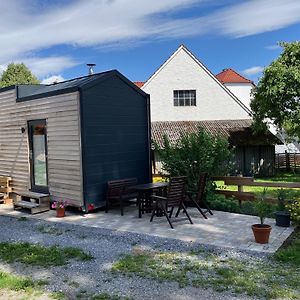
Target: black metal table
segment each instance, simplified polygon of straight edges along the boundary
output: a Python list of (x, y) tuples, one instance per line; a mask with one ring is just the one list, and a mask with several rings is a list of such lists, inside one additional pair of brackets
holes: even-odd
[(137, 191), (138, 195), (137, 202), (138, 202), (139, 216), (140, 219), (142, 217), (142, 213), (148, 212), (152, 212), (152, 201), (151, 197), (152, 193), (156, 191), (159, 192), (163, 192), (164, 189), (168, 186), (168, 182), (156, 182), (158, 183), (153, 183), (141, 184), (131, 187), (133, 188)]

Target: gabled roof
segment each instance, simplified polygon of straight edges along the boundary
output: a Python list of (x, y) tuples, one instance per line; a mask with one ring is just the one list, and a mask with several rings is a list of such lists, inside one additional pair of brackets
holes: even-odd
[(72, 92), (78, 91), (82, 89), (91, 87), (108, 78), (114, 76), (118, 77), (128, 85), (139, 93), (144, 96), (148, 95), (140, 89), (124, 76), (116, 70), (112, 70), (104, 72), (72, 79), (57, 83), (46, 85), (41, 84), (35, 85), (27, 84), (29, 85), (19, 85), (13, 86), (6, 88), (0, 89), (0, 92), (10, 89), (16, 88), (17, 92), (17, 100), (18, 102), (51, 96)]
[(137, 82), (133, 82), (134, 84), (140, 88), (144, 85), (145, 82), (139, 81), (135, 81)]
[(153, 141), (161, 147), (163, 147), (164, 136), (167, 136), (172, 144), (176, 144), (182, 135), (186, 135), (198, 132), (199, 128), (202, 128), (209, 133), (215, 136), (220, 136), (227, 139), (231, 145), (237, 146), (238, 145), (268, 145), (281, 144), (282, 142), (274, 135), (270, 131), (258, 133), (253, 132), (251, 127), (253, 120), (249, 119), (243, 119), (239, 120), (220, 120), (198, 121), (175, 121), (153, 122), (151, 124), (152, 137)]
[(228, 69), (224, 69), (223, 71), (216, 75), (216, 78), (222, 83), (249, 83), (253, 84), (254, 83), (250, 80), (244, 77), (231, 68), (226, 68)]
[(143, 85), (143, 89), (159, 74), (166, 65), (170, 63), (175, 56), (181, 51), (185, 51), (191, 58), (193, 60), (199, 65), (199, 67), (203, 69), (219, 86), (221, 88), (228, 94), (229, 94), (232, 99), (245, 111), (248, 113), (246, 114), (252, 115), (252, 113), (250, 109), (245, 105), (225, 86), (218, 80), (217, 79), (211, 71), (198, 59), (182, 44), (179, 47), (161, 66), (157, 69)]

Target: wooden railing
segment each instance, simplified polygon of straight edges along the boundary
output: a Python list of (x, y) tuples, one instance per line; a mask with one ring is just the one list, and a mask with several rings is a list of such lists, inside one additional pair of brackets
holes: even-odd
[[(244, 189), (245, 186), (251, 186), (264, 187), (269, 188), (267, 187), (288, 188), (290, 189), (295, 188), (300, 188), (300, 183), (294, 183), (272, 182), (255, 182), (253, 177), (249, 177), (227, 176), (221, 177), (212, 177), (212, 180), (217, 181), (223, 181), (225, 185), (233, 185), (238, 187), (238, 191), (227, 190), (217, 189), (215, 193), (225, 195), (226, 198), (231, 197), (237, 199), (239, 202), (240, 207), (242, 202), (243, 201), (253, 201), (255, 198), (255, 192), (245, 192)], [(266, 201), (270, 203), (277, 203), (277, 198), (266, 197)]]

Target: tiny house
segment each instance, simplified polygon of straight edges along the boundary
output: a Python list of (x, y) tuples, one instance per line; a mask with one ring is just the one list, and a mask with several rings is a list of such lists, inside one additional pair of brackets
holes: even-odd
[(12, 177), (13, 196), (22, 191), (29, 191), (49, 194), (54, 199), (65, 199), (70, 205), (87, 210), (88, 206), (100, 207), (105, 205), (106, 182), (110, 180), (133, 177), (137, 178), (139, 183), (149, 182), (151, 178), (150, 157), (150, 100), (148, 95), (137, 87), (116, 70), (104, 72), (49, 85), (19, 85), (0, 89), (0, 175)]

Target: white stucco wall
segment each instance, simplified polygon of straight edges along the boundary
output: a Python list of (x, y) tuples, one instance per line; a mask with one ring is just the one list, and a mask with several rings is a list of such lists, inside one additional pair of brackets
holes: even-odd
[(251, 96), (251, 92), (254, 86), (250, 83), (225, 83), (224, 85), (238, 98), (250, 109), (250, 103), (252, 98)]
[[(250, 118), (248, 114), (232, 97), (222, 86), (218, 81), (208, 74), (187, 52), (183, 47), (154, 75), (150, 78), (142, 88), (145, 92), (150, 94), (151, 100), (151, 121), (189, 121), (212, 120), (245, 119)], [(196, 106), (184, 107), (186, 106), (173, 106), (173, 90), (196, 90)]]

